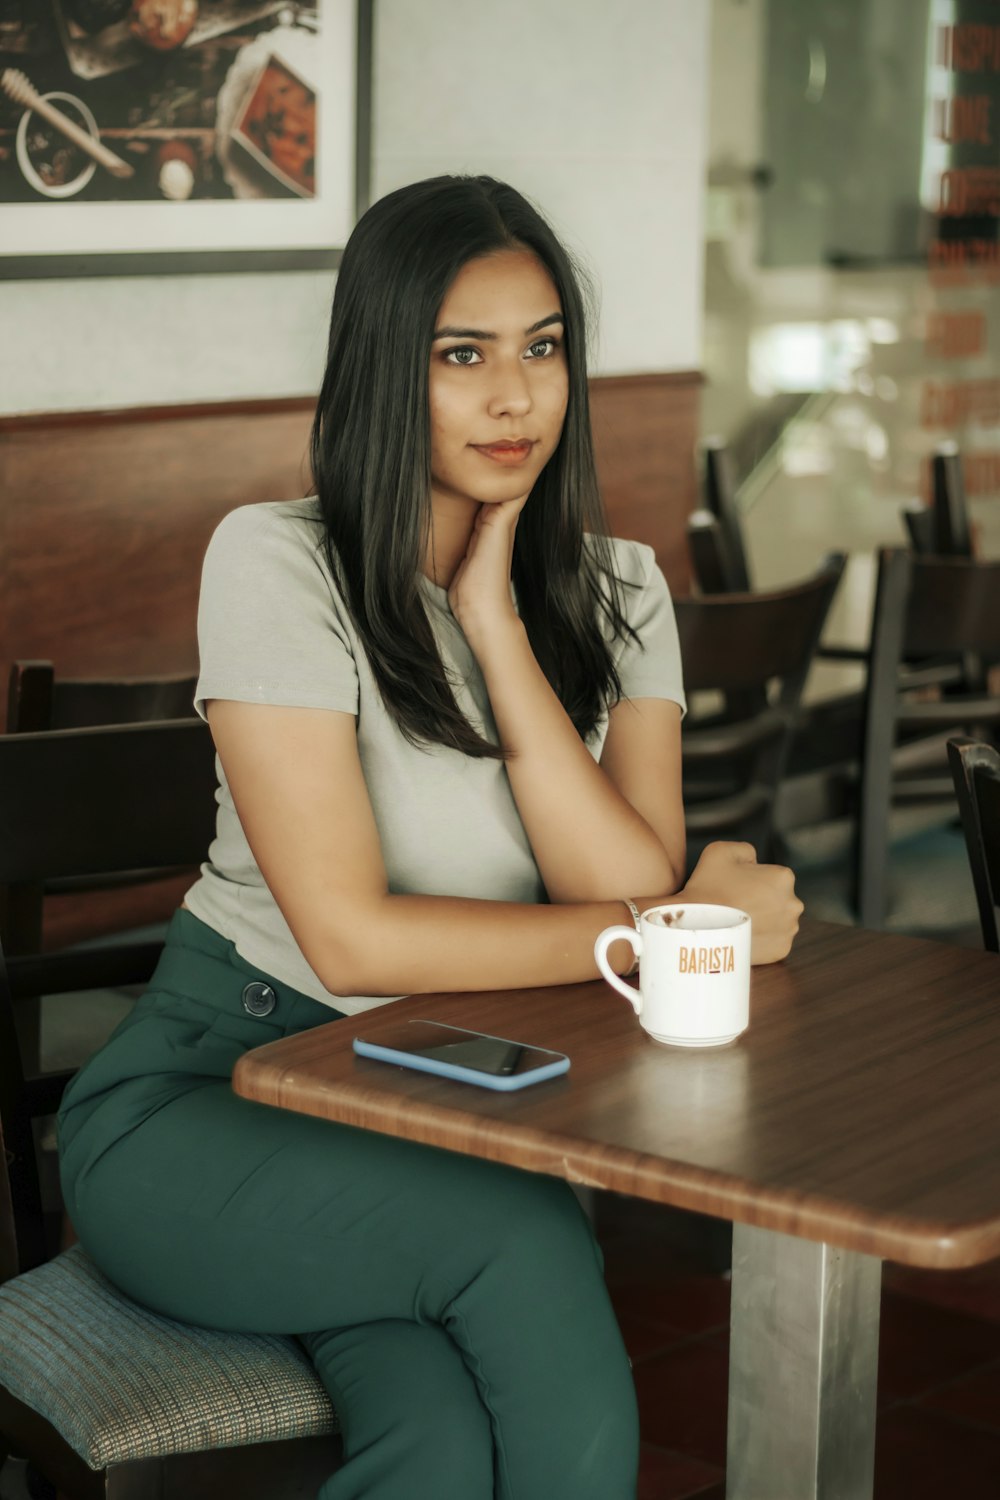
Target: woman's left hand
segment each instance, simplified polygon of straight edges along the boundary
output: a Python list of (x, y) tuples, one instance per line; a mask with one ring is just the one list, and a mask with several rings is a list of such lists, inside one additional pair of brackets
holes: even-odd
[(480, 504), (467, 550), (452, 580), (448, 593), (449, 604), (473, 651), (477, 651), (477, 641), (489, 641), (500, 630), (518, 621), (511, 592), (511, 572), (515, 532), (519, 516), (528, 498), (526, 494), (512, 500)]

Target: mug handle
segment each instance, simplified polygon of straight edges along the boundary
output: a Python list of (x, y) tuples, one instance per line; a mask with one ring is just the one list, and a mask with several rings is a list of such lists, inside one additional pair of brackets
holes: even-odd
[(642, 938), (634, 926), (628, 927), (622, 925), (611, 927), (602, 931), (595, 942), (595, 959), (602, 974), (609, 984), (627, 999), (632, 1005), (636, 1015), (641, 1015), (641, 994), (639, 989), (627, 983), (612, 970), (607, 958), (607, 950), (611, 943), (618, 940), (628, 941), (637, 957), (641, 957), (642, 947)]

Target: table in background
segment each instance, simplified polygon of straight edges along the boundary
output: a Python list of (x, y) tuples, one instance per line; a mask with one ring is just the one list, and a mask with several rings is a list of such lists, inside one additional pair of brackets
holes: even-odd
[(257, 1049), (240, 1059), (233, 1077), (237, 1093), (263, 1102), (734, 1221), (727, 1481), (728, 1500), (868, 1500), (872, 1492), (881, 1259), (934, 1268), (967, 1267), (1000, 1256), (1000, 1109), (1000, 960), (985, 952), (809, 921), (785, 964), (753, 970), (750, 1030), (727, 1049), (690, 1051), (661, 1046), (645, 1037), (627, 1004), (600, 981), (550, 989), (408, 997), (364, 1015), (364, 1034), (378, 1041), (410, 1017), (424, 1016), (563, 1051), (573, 1060), (569, 1074), (521, 1093), (501, 1094), (354, 1057), (350, 1047), (361, 1018), (335, 1022)]

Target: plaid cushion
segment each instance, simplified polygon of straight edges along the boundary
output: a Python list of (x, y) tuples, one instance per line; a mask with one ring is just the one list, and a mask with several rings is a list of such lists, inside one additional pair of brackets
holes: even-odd
[(226, 1333), (185, 1325), (147, 1311), (118, 1292), (77, 1244), (55, 1259), (0, 1286), (0, 1381), (13, 1395), (46, 1418), (93, 1470), (123, 1461), (337, 1432), (339, 1423), (323, 1386), (299, 1342), (287, 1337)]

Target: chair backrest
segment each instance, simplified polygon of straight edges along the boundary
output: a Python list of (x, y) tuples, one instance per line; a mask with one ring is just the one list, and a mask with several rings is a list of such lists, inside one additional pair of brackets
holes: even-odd
[[(6, 731), (12, 734), (89, 726), (192, 718), (196, 676), (181, 676), (147, 679), (56, 679), (53, 662), (41, 660), (17, 660), (11, 665), (8, 682)], [(41, 946), (45, 894), (40, 885), (22, 884), (0, 890), (0, 927), (9, 953), (28, 952)], [(93, 918), (81, 915), (85, 934)]]
[(938, 444), (932, 459), (932, 497), (930, 506), (913, 503), (904, 507), (902, 514), (914, 552), (922, 556), (933, 555), (972, 558), (974, 550), (960, 453), (954, 441)]
[(197, 678), (189, 675), (142, 679), (86, 679), (56, 678), (53, 662), (20, 659), (11, 665), (8, 684), (7, 733), (17, 733), (92, 726), (156, 721), (194, 717), (193, 699)]
[(932, 459), (932, 483), (935, 549), (938, 554), (959, 557), (973, 556), (972, 537), (965, 491), (961, 455), (955, 443), (944, 443), (937, 448)]
[[(886, 549), (880, 555), (872, 633), (872, 651), (866, 691), (859, 828), (856, 864), (857, 906), (861, 925), (878, 928), (884, 923), (889, 894), (889, 836), (891, 807), (903, 794), (909, 802), (949, 803), (953, 792), (944, 754), (944, 736), (958, 732), (976, 736), (988, 726), (1000, 724), (1000, 700), (986, 689), (978, 664), (1000, 658), (1000, 563), (941, 556), (919, 557), (904, 549)], [(897, 753), (905, 740), (909, 766), (904, 777)], [(965, 661), (972, 665), (956, 673), (955, 664)]]
[(962, 822), (979, 913), (984, 945), (990, 951), (1000, 953), (1000, 752), (991, 744), (964, 738), (948, 740), (947, 751)]
[(729, 691), (756, 688), (778, 678), (789, 701), (798, 697), (829, 608), (844, 568), (844, 554), (831, 554), (816, 574), (804, 582), (778, 590), (704, 597), (690, 596), (674, 600), (686, 689)]
[[(213, 744), (206, 724), (193, 720), (0, 736), (0, 884), (39, 882), (50, 876), (111, 875), (198, 865), (214, 833), (216, 776)], [(159, 943), (121, 942), (60, 952), (0, 957), (0, 1126), (5, 1142), (15, 1230), (17, 1264), (23, 1269), (45, 1257), (46, 1246), (33, 1136), (32, 1119), (55, 1110), (68, 1074), (27, 1077), (19, 1041), (15, 1008), (39, 995), (145, 982), (160, 952)], [(0, 1265), (10, 1265), (13, 1253), (9, 1244), (0, 1250)], [(3, 1235), (3, 1204), (0, 1192), (0, 1239)]]
[(907, 503), (902, 510), (902, 517), (909, 537), (911, 549), (918, 555), (934, 555), (937, 551), (935, 535), (935, 516), (933, 507), (924, 505), (922, 502), (914, 500)]
[[(731, 456), (722, 440), (714, 438), (707, 441), (704, 448), (704, 507), (718, 522), (720, 540), (719, 546), (728, 592), (745, 592), (750, 590), (751, 584), (740, 513), (736, 500), (736, 487)], [(703, 592), (717, 591), (703, 586)]]
[(903, 549), (884, 549), (880, 554), (873, 628), (873, 671), (879, 657), (890, 657), (893, 676), (900, 662), (976, 654), (990, 660), (1000, 656), (1000, 562), (943, 556), (917, 557)]
[(687, 694), (721, 694), (725, 707), (700, 721), (692, 712), (685, 721), (682, 745), (685, 775), (690, 793), (686, 812), (689, 834), (703, 842), (708, 836), (747, 838), (765, 857), (771, 836), (774, 802), (787, 759), (804, 683), (845, 564), (843, 555), (835, 553), (815, 576), (799, 584), (772, 592), (685, 597), (674, 601)]
[(725, 532), (718, 518), (706, 510), (696, 510), (687, 519), (688, 543), (693, 575), (701, 595), (747, 592), (745, 559), (740, 555), (734, 557)]

